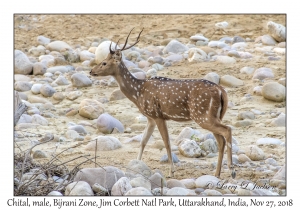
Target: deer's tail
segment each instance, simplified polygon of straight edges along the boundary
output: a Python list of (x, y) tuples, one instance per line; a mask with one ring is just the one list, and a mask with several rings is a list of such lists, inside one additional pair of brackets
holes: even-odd
[(226, 89), (220, 88), (221, 92), (221, 107), (220, 116), (220, 120), (222, 120), (226, 112), (228, 104), (228, 100), (227, 93), (225, 90)]

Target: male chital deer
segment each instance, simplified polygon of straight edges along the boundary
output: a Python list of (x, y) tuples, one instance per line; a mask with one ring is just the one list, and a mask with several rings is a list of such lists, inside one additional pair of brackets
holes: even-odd
[(170, 171), (169, 176), (172, 177), (174, 172), (174, 168), (172, 159), (170, 143), (166, 122), (167, 120), (182, 121), (187, 121), (194, 120), (199, 126), (212, 132), (217, 140), (219, 149), (218, 164), (216, 169), (215, 176), (220, 177), (221, 168), (225, 145), (227, 141), (227, 153), (228, 165), (232, 170), (232, 178), (236, 177), (232, 165), (232, 143), (231, 128), (220, 123), (226, 111), (228, 102), (226, 91), (219, 85), (203, 79), (193, 79), (183, 80), (171, 79), (163, 77), (153, 77), (150, 79), (143, 80), (135, 78), (129, 71), (124, 64), (122, 60), (122, 51), (129, 49), (138, 43), (140, 35), (143, 29), (139, 34), (134, 44), (126, 46), (131, 30), (127, 37), (122, 49), (117, 49), (117, 44), (113, 51), (110, 43), (110, 52), (106, 59), (92, 69), (89, 75), (96, 76), (106, 76), (110, 75), (114, 77), (118, 83), (121, 90), (129, 100), (131, 100), (139, 109), (141, 113), (147, 117), (148, 121), (147, 126), (142, 139), (139, 153), (137, 159), (141, 160), (144, 148), (153, 132), (156, 124), (161, 135), (165, 145), (170, 165)]

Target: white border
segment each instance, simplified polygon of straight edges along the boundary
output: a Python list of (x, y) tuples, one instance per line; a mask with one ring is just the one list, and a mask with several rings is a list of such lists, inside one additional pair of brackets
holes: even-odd
[[(295, 198), (299, 191), (299, 180), (296, 178), (299, 173), (299, 168), (297, 154), (299, 154), (298, 150), (299, 135), (297, 130), (299, 130), (297, 121), (299, 105), (298, 92), (298, 87), (294, 84), (299, 84), (298, 71), (299, 73), (299, 16), (298, 5), (287, 2), (275, 0), (253, 1), (226, 1), (222, 0), (206, 1), (173, 1), (167, 2), (155, 0), (147, 1), (100, 1), (102, 0), (85, 2), (77, 1), (59, 1), (55, 0), (49, 1), (28, 1), (14, 0), (1, 5), (0, 23), (1, 27), (1, 74), (2, 78), (0, 91), (0, 95), (2, 99), (1, 108), (2, 117), (1, 122), (1, 159), (1, 174), (0, 207), (7, 207), (6, 203), (8, 199), (13, 198), (13, 190), (12, 186), (13, 182), (13, 121), (13, 46), (13, 14), (18, 13), (127, 13), (208, 13), (287, 13), (288, 49), (287, 56), (287, 100), (288, 98), (287, 107), (287, 158), (288, 162), (287, 197), (256, 197), (260, 200), (266, 201), (271, 199), (275, 201), (293, 199), (295, 204), (291, 209), (300, 209), (299, 199)], [(83, 209), (79, 207), (64, 208), (65, 209)], [(93, 199), (98, 200), (99, 198), (93, 198), (89, 197), (88, 201)], [(244, 200), (250, 200), (250, 198), (240, 197)], [(34, 198), (30, 200), (39, 200), (43, 198)], [(254, 207), (250, 207), (246, 209), (254, 209)], [(105, 197), (108, 199), (116, 199)]]

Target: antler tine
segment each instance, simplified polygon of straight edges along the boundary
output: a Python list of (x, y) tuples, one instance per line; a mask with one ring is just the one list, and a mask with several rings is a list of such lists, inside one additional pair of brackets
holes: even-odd
[(112, 41), (111, 41), (109, 49), (110, 50), (110, 54), (114, 54), (114, 51), (111, 49)]
[(139, 34), (135, 43), (125, 48), (127, 41), (128, 37), (126, 40), (126, 42), (121, 51), (126, 50), (132, 47), (138, 43), (140, 41), (139, 38), (144, 28), (143, 28)]
[(129, 37), (131, 33), (134, 28), (132, 28), (127, 37), (124, 45), (122, 49), (120, 50), (123, 51), (127, 43)]
[(116, 44), (115, 47), (115, 52), (117, 50), (117, 46), (119, 42), (120, 39), (119, 39)]

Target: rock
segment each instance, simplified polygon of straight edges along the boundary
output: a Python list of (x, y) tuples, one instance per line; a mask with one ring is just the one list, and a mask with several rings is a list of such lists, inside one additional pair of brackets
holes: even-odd
[[(169, 159), (168, 158), (167, 154), (166, 154), (162, 156), (160, 160), (160, 163), (167, 163)], [(172, 153), (172, 157), (173, 163), (177, 163), (180, 162), (180, 161), (176, 155), (176, 154), (172, 152), (171, 155)]]
[(85, 128), (81, 125), (73, 125), (68, 127), (69, 130), (73, 130), (80, 134), (85, 135), (87, 134), (87, 132)]
[(136, 51), (130, 51), (126, 56), (129, 60), (134, 61), (136, 61), (137, 58), (140, 57), (140, 53)]
[[(237, 42), (239, 43), (234, 43), (231, 47), (232, 49), (242, 51), (247, 47), (247, 43), (245, 42)], [(240, 56), (242, 55), (240, 53), (242, 52), (239, 52)]]
[(98, 194), (96, 195), (104, 195), (108, 194), (108, 190), (99, 184), (97, 183), (96, 183), (92, 186), (92, 190)]
[(221, 77), (220, 82), (221, 85), (232, 87), (238, 87), (244, 85), (244, 82), (241, 80), (236, 78), (236, 77), (228, 75), (225, 75)]
[(110, 52), (109, 49), (110, 44), (112, 43), (111, 48), (113, 50), (115, 50), (116, 44), (116, 43), (109, 41), (103, 41), (97, 48), (95, 54), (95, 60), (97, 64), (101, 63), (107, 56), (109, 53)]
[(95, 54), (92, 53), (87, 50), (84, 50), (79, 53), (80, 59), (82, 61), (90, 60), (94, 58), (95, 58)]
[(244, 163), (248, 161), (249, 162), (251, 162), (251, 160), (247, 155), (243, 154), (239, 154), (238, 156), (238, 160), (240, 163)]
[(150, 181), (144, 178), (139, 176), (139, 177), (134, 178), (130, 180), (130, 183), (133, 188), (138, 187), (143, 187), (150, 191), (151, 191), (151, 185)]
[(155, 77), (157, 74), (157, 70), (153, 68), (151, 69), (149, 69), (146, 73), (146, 77), (148, 78)]
[(149, 63), (152, 64), (158, 63), (159, 64), (163, 64), (164, 63), (164, 59), (162, 57), (158, 56), (153, 56), (155, 57), (150, 57), (148, 60)]
[(47, 158), (47, 156), (44, 152), (40, 150), (37, 150), (33, 152), (32, 158), (34, 159)]
[(281, 140), (274, 138), (261, 138), (257, 140), (256, 143), (258, 145), (279, 145), (283, 142)]
[(282, 180), (286, 180), (286, 168), (285, 163), (280, 169), (273, 177), (272, 179)]
[(58, 85), (68, 85), (69, 84), (68, 80), (63, 76), (61, 75), (53, 82), (56, 83)]
[(195, 35), (190, 37), (191, 40), (196, 41), (204, 41), (208, 42), (210, 40), (208, 39), (201, 34), (197, 34)]
[(150, 63), (148, 61), (142, 60), (138, 62), (138, 67), (140, 68), (144, 68), (150, 66)]
[(245, 120), (240, 120), (234, 123), (234, 126), (237, 127), (245, 127), (250, 125), (254, 122), (252, 120), (248, 119), (243, 119)]
[(79, 115), (80, 115), (89, 119), (97, 119), (104, 111), (103, 104), (95, 100), (89, 99), (85, 99), (81, 101), (79, 111)]
[(255, 119), (255, 116), (253, 112), (249, 111), (244, 111), (246, 112), (240, 112), (237, 117), (238, 120), (250, 119), (253, 120)]
[(69, 139), (73, 139), (74, 140), (78, 138), (79, 136), (79, 135), (76, 131), (72, 130), (68, 130), (65, 135), (67, 135), (65, 136)]
[(26, 114), (22, 114), (18, 122), (18, 124), (21, 123), (32, 123), (32, 117), (31, 116)]
[(117, 89), (113, 91), (110, 96), (109, 101), (121, 100), (122, 99), (126, 98), (126, 97), (122, 92), (120, 89)]
[(260, 68), (255, 71), (253, 76), (252, 79), (256, 79), (263, 80), (267, 78), (271, 79), (275, 77), (274, 76), (273, 71), (269, 68), (263, 67), (261, 68)]
[(209, 81), (213, 82), (217, 84), (219, 84), (220, 80), (220, 76), (216, 73), (215, 72), (211, 72), (207, 74), (204, 76), (204, 80), (205, 79)]
[(189, 62), (193, 62), (194, 61), (198, 62), (202, 62), (206, 60), (207, 60), (207, 56), (206, 52), (201, 49), (197, 48), (190, 48), (188, 51), (188, 58)]
[(192, 139), (190, 138), (194, 135), (196, 135), (200, 134), (200, 132), (189, 127), (185, 127), (180, 133), (176, 139), (175, 144), (178, 145), (179, 145), (183, 138), (184, 139)]
[(254, 71), (254, 68), (250, 67), (246, 67), (248, 66), (244, 67), (241, 69), (240, 68), (240, 73), (243, 73), (248, 75), (252, 75)]
[(217, 177), (209, 175), (205, 175), (198, 177), (195, 182), (196, 187), (199, 188), (211, 188), (216, 187), (220, 180)]
[(96, 168), (86, 168), (82, 169), (78, 172), (74, 178), (74, 181), (79, 181), (79, 180), (87, 182), (90, 186), (92, 186), (96, 183), (97, 183), (105, 188), (109, 190), (111, 190), (113, 186), (121, 177), (125, 177), (125, 176), (124, 172), (123, 172), (117, 168), (112, 166), (104, 166), (106, 167)]
[(239, 52), (240, 58), (246, 59), (251, 58), (253, 57), (251, 53), (247, 52)]
[(199, 157), (201, 156), (202, 152), (200, 148), (197, 143), (193, 140), (188, 139), (184, 139), (180, 144), (179, 146), (179, 150), (180, 152), (183, 156), (192, 158)]
[(151, 170), (143, 161), (139, 160), (131, 160), (128, 164), (126, 170), (126, 172), (130, 172), (134, 174), (142, 174), (144, 176), (149, 178), (152, 174)]
[(274, 38), (269, 35), (263, 35), (261, 39), (262, 43), (266, 45), (273, 46), (277, 44), (277, 42), (273, 39)]
[(46, 65), (44, 63), (40, 62), (37, 62), (33, 64), (33, 75), (44, 75), (46, 73), (47, 69)]
[(282, 25), (271, 21), (270, 20), (267, 24), (268, 33), (277, 41), (279, 42), (283, 42), (286, 41), (286, 30), (285, 26)]
[(166, 194), (168, 196), (185, 196), (189, 194), (190, 193), (189, 190), (181, 187), (175, 187), (173, 188), (168, 190)]
[(185, 188), (189, 189), (193, 189), (196, 188), (195, 180), (193, 179), (183, 179), (179, 181), (183, 184), (184, 184)]
[(212, 139), (208, 139), (206, 140), (202, 143), (200, 147), (201, 147), (201, 149), (209, 153), (214, 153), (218, 152), (218, 146), (216, 140)]
[(15, 50), (14, 65), (14, 73), (16, 74), (20, 74), (27, 75), (31, 73), (33, 68), (33, 65), (26, 55), (22, 51), (18, 50)]
[(144, 72), (138, 72), (131, 74), (136, 78), (142, 80), (146, 79), (146, 73)]
[[(273, 51), (278, 54), (283, 55), (285, 55), (286, 51), (286, 48), (274, 48)], [(276, 59), (275, 58), (275, 60), (276, 60)]]
[(151, 184), (151, 189), (160, 188), (161, 188), (161, 182), (163, 179), (163, 187), (166, 187), (166, 182), (164, 178), (163, 178), (161, 174), (157, 173), (154, 173), (153, 175), (149, 177), (149, 180)]
[(118, 87), (118, 84), (116, 80), (112, 77), (108, 80), (108, 86), (111, 87)]
[(137, 68), (137, 65), (134, 63), (128, 60), (125, 60), (124, 58), (123, 62), (128, 69)]
[(50, 42), (46, 47), (48, 50), (52, 51), (56, 51), (60, 52), (61, 50), (65, 50), (72, 49), (66, 42), (62, 41), (52, 41), (54, 42)]
[(186, 188), (184, 184), (179, 181), (175, 179), (169, 179), (167, 182), (167, 188), (171, 188), (170, 189), (175, 187)]
[(135, 187), (137, 188), (133, 188), (126, 193), (125, 196), (152, 196), (152, 193), (147, 189), (143, 187)]
[(262, 95), (262, 86), (257, 86), (253, 88), (253, 94), (260, 96)]
[(285, 127), (286, 125), (286, 115), (283, 113), (282, 112), (279, 116), (271, 121), (270, 125), (277, 127)]
[(253, 190), (250, 190), (251, 197), (252, 196), (269, 196), (280, 195), (277, 193), (269, 191), (271, 190), (264, 189), (257, 189)]
[(167, 46), (163, 49), (163, 53), (166, 54), (171, 52), (176, 54), (182, 52), (184, 52), (188, 50), (188, 47), (183, 44), (180, 42), (174, 39), (170, 41)]
[(54, 74), (54, 73), (58, 71), (62, 73), (67, 73), (69, 70), (70, 69), (65, 66), (55, 66), (53, 67), (47, 68), (47, 70), (46, 71)]
[(31, 80), (31, 78), (27, 76), (20, 74), (14, 74), (14, 79), (15, 81), (19, 81), (30, 82)]
[(75, 87), (85, 87), (90, 86), (92, 85), (92, 81), (84, 74), (80, 73), (76, 73), (72, 75), (71, 78), (72, 85)]
[(205, 195), (212, 196), (222, 196), (222, 193), (218, 192), (220, 191), (209, 189), (207, 189), (203, 192), (207, 194)]
[(152, 66), (152, 68), (157, 69), (155, 70), (160, 71), (164, 69), (163, 65), (156, 63), (155, 62)]
[(107, 134), (112, 133), (112, 132), (115, 128), (121, 133), (125, 132), (124, 131), (124, 127), (122, 123), (118, 120), (110, 115), (106, 113), (102, 113), (98, 118), (96, 124), (97, 129), (101, 132)]
[(236, 60), (234, 58), (227, 56), (217, 56), (217, 57), (216, 61), (220, 63), (227, 64), (232, 64), (236, 63)]
[(41, 55), (44, 55), (46, 51), (46, 48), (43, 46), (39, 45), (38, 47), (32, 47), (31, 50), (30, 48), (28, 52), (34, 56), (37, 57)]
[(46, 45), (50, 43), (51, 40), (49, 38), (42, 36), (38, 36), (37, 39), (38, 44), (42, 45)]
[(18, 81), (14, 83), (14, 89), (17, 91), (22, 92), (31, 90), (32, 86), (32, 83), (24, 81)]
[(96, 140), (97, 142), (97, 151), (108, 151), (117, 149), (122, 147), (122, 145), (120, 141), (116, 138), (112, 136), (99, 136), (95, 138), (90, 142), (86, 145), (85, 150), (90, 151), (95, 151), (96, 145)]
[(245, 41), (242, 37), (238, 36), (234, 36), (232, 40), (232, 44), (241, 42), (245, 42)]
[(277, 46), (280, 48), (286, 48), (286, 42), (280, 42), (280, 44), (279, 42)]
[(278, 83), (284, 86), (286, 86), (286, 78), (280, 78), (278, 81)]
[(65, 189), (65, 195), (74, 196), (93, 196), (94, 194), (92, 190), (90, 185), (86, 182), (84, 181), (80, 181), (76, 182), (76, 181), (67, 185)]
[(70, 100), (72, 100), (72, 101), (80, 97), (83, 93), (80, 91), (72, 91), (68, 93), (67, 93), (66, 97)]
[(285, 90), (286, 90), (285, 86), (282, 85), (276, 82), (271, 82), (264, 84), (264, 86), (262, 88), (262, 94), (265, 99), (268, 99), (272, 101), (280, 102), (284, 101), (286, 97), (285, 94)]
[(265, 161), (265, 163), (269, 165), (276, 166), (278, 165), (276, 160), (272, 158), (267, 158)]
[(49, 193), (48, 194), (47, 196), (64, 196), (58, 191), (52, 191)]
[(48, 121), (43, 117), (37, 114), (34, 114), (32, 117), (32, 123), (38, 124), (46, 126), (48, 125)]
[(255, 145), (251, 145), (247, 147), (246, 148), (245, 153), (251, 160), (256, 161), (263, 160), (265, 157), (263, 150), (258, 147)]
[(175, 63), (179, 62), (183, 60), (183, 56), (178, 54), (172, 54), (174, 55), (170, 55), (166, 57), (164, 61), (165, 61), (164, 64), (164, 66), (166, 66), (165, 64), (168, 62), (172, 64)]
[(59, 92), (55, 92), (52, 97), (54, 97), (52, 98), (58, 101), (62, 101), (65, 97), (63, 93)]
[(42, 104), (47, 103), (50, 102), (48, 100), (44, 98), (31, 95), (29, 95), (28, 98), (28, 102), (33, 103), (44, 103)]
[(233, 57), (240, 58), (240, 54), (236, 51), (234, 50), (230, 50), (227, 54), (228, 56)]
[(111, 195), (114, 196), (121, 196), (125, 195), (128, 191), (132, 189), (132, 187), (128, 178), (126, 177), (121, 177), (113, 186), (111, 191)]
[(53, 96), (53, 95), (56, 91), (55, 89), (48, 84), (43, 84), (45, 85), (42, 85), (40, 89), (40, 93), (45, 97), (49, 97)]
[(221, 22), (219, 22), (214, 25), (218, 28), (222, 28), (223, 29), (227, 28), (229, 24), (225, 21)]

